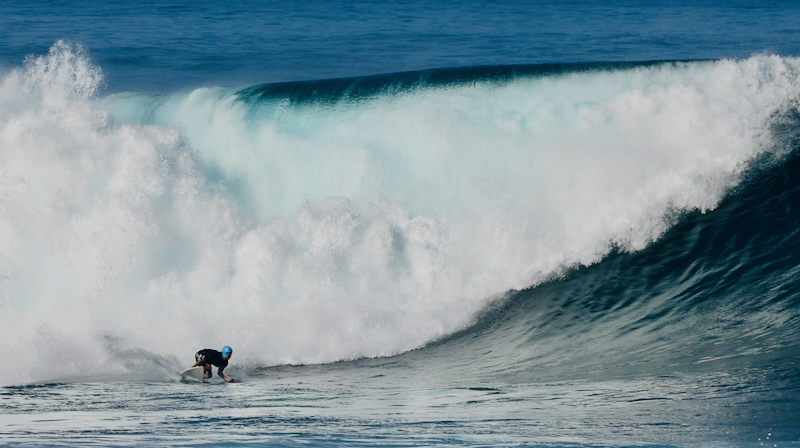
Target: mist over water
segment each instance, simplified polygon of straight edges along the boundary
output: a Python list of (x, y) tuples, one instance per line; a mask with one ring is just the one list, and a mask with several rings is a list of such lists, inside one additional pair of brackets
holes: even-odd
[(780, 151), (770, 137), (774, 116), (797, 107), (798, 60), (765, 55), (739, 61), (668, 63), (629, 68), (519, 77), (510, 81), (427, 86), (422, 84), (401, 93), (294, 103), (290, 95), (243, 101), (238, 89), (207, 88), (170, 96), (123, 94), (103, 98), (95, 95), (103, 75), (80, 48), (57, 42), (46, 56), (30, 58), (23, 66), (4, 74), (0, 83), (0, 276), (0, 322), (5, 339), (0, 356), (25, 353), (14, 370), (0, 372), (0, 384), (8, 385), (90, 375), (134, 375), (154, 379), (171, 377), (199, 346), (234, 345), (240, 366), (323, 362), (398, 354), (468, 326), (481, 307), (510, 290), (531, 287), (572, 267), (597, 263), (613, 248), (636, 252), (657, 239), (686, 211), (714, 209), (754, 158), (766, 151)]

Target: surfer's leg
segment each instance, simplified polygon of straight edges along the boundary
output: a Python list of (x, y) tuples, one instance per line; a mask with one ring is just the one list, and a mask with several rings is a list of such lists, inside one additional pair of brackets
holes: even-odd
[(212, 376), (211, 371), (211, 365), (204, 362), (204, 356), (202, 352), (203, 351), (200, 351), (196, 353), (195, 358), (198, 363), (199, 361), (199, 366), (203, 367), (204, 372), (204, 378), (208, 379)]

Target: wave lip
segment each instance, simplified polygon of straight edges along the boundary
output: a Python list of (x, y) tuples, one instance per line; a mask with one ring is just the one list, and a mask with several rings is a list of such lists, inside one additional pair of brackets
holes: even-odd
[[(468, 325), (475, 313), (503, 292), (538, 284), (574, 266), (596, 264), (613, 250), (638, 251), (660, 238), (684, 212), (713, 210), (759, 154), (777, 151), (771, 129), (777, 113), (797, 106), (797, 59), (761, 56), (745, 60), (655, 64), (502, 78), (503, 82), (445, 83), (396, 92), (376, 89), (357, 101), (293, 101), (289, 94), (209, 87), (171, 96), (127, 94), (96, 98), (87, 87), (101, 82), (84, 56), (68, 59), (69, 47), (57, 47), (41, 64), (63, 60), (72, 74), (53, 84), (42, 83), (48, 72), (35, 63), (6, 75), (0, 85), (2, 112), (13, 119), (0, 123), (4, 183), (1, 201), (7, 258), (1, 260), (4, 327), (11, 329), (12, 346), (36, 355), (3, 383), (32, 381), (88, 350), (103, 354), (86, 366), (61, 367), (69, 377), (86, 367), (101, 372), (128, 372), (115, 353), (157, 349), (167, 359), (183, 359), (203, 346), (232, 345), (246, 364), (309, 363), (388, 355), (407, 351)], [(51, 93), (64, 92), (56, 108), (42, 107)], [(105, 341), (119, 341), (111, 351)]]
[(261, 84), (237, 90), (236, 95), (240, 100), (252, 103), (289, 100), (293, 104), (337, 103), (343, 101), (349, 102), (367, 100), (389, 95), (400, 95), (426, 89), (439, 89), (468, 88), (479, 84), (504, 85), (524, 79), (546, 78), (572, 74), (606, 72), (642, 68), (659, 65), (687, 63), (691, 61), (644, 61), (640, 62), (559, 63), (526, 65), (480, 66), (430, 69), (357, 77)]

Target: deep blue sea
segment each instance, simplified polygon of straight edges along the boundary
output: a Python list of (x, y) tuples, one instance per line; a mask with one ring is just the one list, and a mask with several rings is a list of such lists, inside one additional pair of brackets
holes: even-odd
[[(514, 0), (510, 1), (212, 2), (41, 1), (0, 4), (0, 443), (11, 446), (562, 447), (800, 447), (800, 2), (796, 1)], [(180, 383), (179, 374), (202, 348), (234, 347), (227, 373), (237, 382)]]

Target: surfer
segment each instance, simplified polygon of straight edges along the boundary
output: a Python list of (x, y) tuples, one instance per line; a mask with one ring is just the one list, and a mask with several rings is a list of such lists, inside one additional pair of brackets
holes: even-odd
[(218, 367), (218, 375), (224, 379), (228, 383), (236, 381), (234, 379), (224, 375), (223, 371), (228, 366), (228, 362), (232, 354), (232, 348), (226, 345), (221, 352), (213, 349), (203, 349), (195, 354), (196, 362), (192, 367), (202, 366), (205, 379), (211, 378), (212, 374), (212, 365)]

